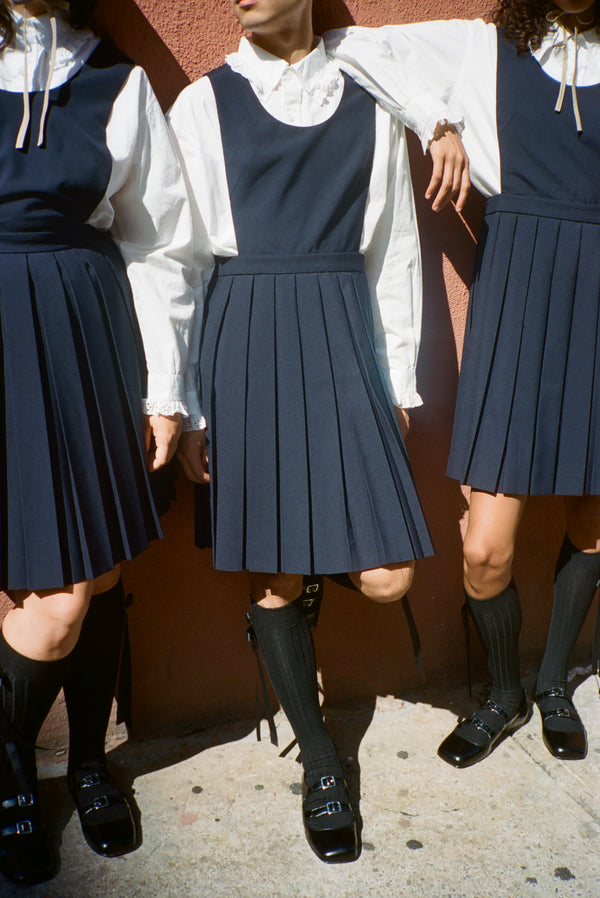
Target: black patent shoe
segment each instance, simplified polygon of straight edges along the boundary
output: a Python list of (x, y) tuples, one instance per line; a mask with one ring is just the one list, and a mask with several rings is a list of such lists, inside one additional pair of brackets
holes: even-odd
[[(535, 701), (539, 709), (542, 721), (542, 733), (543, 741), (549, 751), (554, 757), (564, 760), (577, 760), (585, 758), (587, 751), (587, 739), (585, 727), (573, 704), (572, 699), (564, 687), (556, 686), (536, 694)], [(576, 725), (570, 730), (559, 730), (552, 727), (551, 722), (558, 719), (569, 719)]]
[(334, 776), (324, 776), (309, 786), (304, 780), (303, 789), (303, 819), (306, 838), (314, 853), (325, 863), (341, 863), (355, 860), (358, 855), (358, 841), (356, 819), (349, 801), (346, 782)]
[(48, 842), (40, 821), (39, 800), (33, 793), (22, 793), (15, 796), (3, 798), (0, 802), (0, 869), (7, 879), (19, 885), (27, 886), (48, 881), (56, 875), (58, 869), (57, 860)]
[[(515, 714), (511, 716), (490, 698), (471, 716), (459, 722), (452, 733), (438, 747), (438, 756), (454, 767), (461, 768), (470, 766), (486, 758), (498, 743), (525, 724), (531, 715), (526, 696), (523, 692), (520, 706)], [(475, 728), (482, 736), (481, 744), (468, 737), (468, 727)], [(480, 718), (483, 711), (494, 724), (486, 723)]]
[(89, 846), (98, 854), (109, 857), (119, 856), (135, 850), (138, 846), (138, 836), (134, 820), (128, 802), (112, 781), (102, 760), (87, 762), (68, 771), (68, 780), (69, 788), (76, 804), (84, 837)]

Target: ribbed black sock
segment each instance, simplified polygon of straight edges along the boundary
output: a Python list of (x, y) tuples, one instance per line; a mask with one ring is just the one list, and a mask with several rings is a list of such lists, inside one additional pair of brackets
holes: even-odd
[[(506, 588), (493, 597), (482, 600), (475, 599), (467, 594), (467, 601), (485, 650), (492, 683), (490, 699), (502, 708), (510, 718), (515, 715), (521, 705), (523, 694), (520, 678), (519, 651), (518, 643), (522, 620), (519, 597), (515, 586), (512, 581)], [(464, 722), (461, 726), (461, 735), (478, 745), (484, 745), (488, 737), (475, 727)], [(499, 716), (492, 711), (482, 707), (477, 711), (477, 717), (484, 723), (494, 729), (498, 728)]]
[(2, 705), (5, 717), (0, 723), (2, 750), (0, 754), (0, 791), (6, 796), (15, 795), (15, 790), (23, 792), (23, 785), (16, 778), (6, 750), (6, 743), (14, 743), (30, 791), (35, 793), (37, 789), (37, 777), (34, 746), (40, 729), (62, 686), (71, 657), (53, 661), (40, 661), (28, 658), (15, 650), (6, 642), (4, 635), (0, 633), (0, 676), (2, 688)]
[(282, 608), (268, 609), (256, 604), (251, 605), (251, 620), (262, 659), (280, 704), (291, 725), (299, 745), (307, 782), (311, 784), (323, 776), (333, 775), (341, 778), (343, 774), (333, 743), (325, 727), (319, 703), (316, 661), (310, 628), (303, 614), (294, 604), (290, 603)]
[(70, 730), (69, 761), (70, 768), (78, 766), (84, 761), (104, 758), (106, 734), (117, 680), (126, 625), (125, 594), (120, 580), (115, 586), (105, 592), (92, 596), (77, 645), (72, 653), (69, 672), (64, 684), (64, 690)]
[[(584, 623), (600, 580), (600, 553), (586, 553), (578, 550), (565, 535), (556, 566), (553, 605), (545, 652), (539, 669), (536, 685), (536, 694), (555, 687), (566, 688), (568, 660)], [(568, 718), (554, 717), (551, 722), (552, 728), (566, 731), (579, 726)], [(543, 710), (554, 710), (562, 705), (560, 698), (547, 698), (542, 701)]]

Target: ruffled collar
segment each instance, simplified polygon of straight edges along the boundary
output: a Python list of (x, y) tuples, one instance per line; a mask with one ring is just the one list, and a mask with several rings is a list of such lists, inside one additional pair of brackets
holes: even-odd
[(281, 86), (284, 77), (289, 77), (287, 73), (292, 73), (301, 89), (320, 105), (327, 105), (342, 83), (340, 71), (335, 62), (326, 55), (324, 41), (320, 37), (314, 50), (298, 62), (290, 65), (284, 60), (271, 54), (254, 44), (246, 38), (242, 38), (238, 51), (225, 57), (227, 64), (236, 72), (251, 82), (258, 95), (266, 99)]
[(600, 83), (600, 35), (598, 29), (593, 28), (577, 34), (577, 39), (574, 34), (565, 30), (558, 23), (554, 23), (549, 29), (544, 38), (540, 47), (531, 53), (548, 75), (558, 82), (562, 81), (563, 55), (566, 48), (567, 58), (567, 81), (572, 81), (575, 64), (575, 52), (577, 48), (577, 86), (582, 87)]
[[(50, 16), (46, 14), (26, 19), (15, 10), (11, 10), (15, 23), (15, 36), (11, 44), (0, 52), (0, 87), (5, 90), (15, 92), (22, 92), (25, 76), (25, 57), (27, 48), (27, 87), (29, 91), (43, 90), (46, 84), (52, 41)], [(56, 9), (55, 16), (57, 35), (57, 43), (55, 60), (50, 87), (59, 86), (79, 70), (98, 42), (98, 38), (88, 29), (75, 29), (71, 26), (68, 15), (60, 9)]]

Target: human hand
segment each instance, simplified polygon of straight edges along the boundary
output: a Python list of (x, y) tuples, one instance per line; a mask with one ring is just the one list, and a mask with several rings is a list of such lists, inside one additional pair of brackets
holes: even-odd
[(148, 471), (155, 471), (170, 461), (175, 453), (182, 425), (180, 413), (168, 416), (162, 415), (150, 415), (145, 417), (145, 440), (147, 465)]
[(203, 484), (209, 483), (210, 479), (208, 471), (208, 459), (205, 432), (204, 430), (195, 430), (182, 433), (177, 452), (177, 456), (183, 468), (185, 475), (192, 481)]
[(470, 188), (469, 160), (460, 137), (453, 125), (439, 125), (429, 146), (429, 151), (432, 158), (433, 166), (432, 176), (425, 195), (428, 200), (433, 198), (432, 209), (437, 212), (443, 208), (452, 200), (457, 197), (455, 205), (457, 212), (461, 212), (466, 201)]

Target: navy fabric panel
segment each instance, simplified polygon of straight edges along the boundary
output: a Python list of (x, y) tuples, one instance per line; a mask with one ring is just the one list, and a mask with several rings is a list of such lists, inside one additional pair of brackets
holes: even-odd
[(600, 179), (598, 172), (600, 153), (600, 84), (576, 88), (583, 127), (583, 133), (577, 134), (572, 103), (572, 87), (567, 85), (561, 113), (554, 112), (560, 84), (545, 73), (532, 54), (519, 54), (514, 46), (498, 34), (497, 118), (500, 146), (502, 193), (536, 196), (600, 207)]
[[(349, 79), (345, 79), (343, 99), (333, 116), (320, 126), (301, 128), (278, 122), (264, 110), (246, 80), (225, 67), (209, 75), (216, 95), (239, 257), (219, 260), (206, 303), (200, 362), (202, 405), (207, 417), (211, 484), (213, 560), (218, 569), (300, 573), (329, 573), (360, 570), (431, 554), (432, 549), (397, 422), (375, 358), (371, 304), (360, 246), (374, 151), (375, 109), (372, 99)], [(207, 545), (199, 490), (197, 539), (200, 545)]]
[(578, 136), (568, 91), (560, 114), (553, 112), (559, 85), (548, 77), (530, 54), (521, 55), (499, 35), (497, 108), (503, 194), (489, 201), (479, 243), (469, 307), (448, 474), (478, 489), (528, 495), (600, 493), (600, 460), (597, 452), (600, 415), (599, 321), (600, 295), (600, 179), (597, 171), (600, 158), (600, 85), (578, 89), (584, 132)]
[[(344, 96), (333, 118), (315, 127), (300, 127), (279, 122), (264, 109), (245, 78), (224, 66), (209, 75), (216, 98), (224, 150), (229, 190), (239, 254), (325, 253), (359, 249), (374, 149), (375, 106), (371, 98), (350, 79), (344, 76)], [(236, 103), (229, 102), (233, 92)]]
[(41, 96), (32, 95), (32, 135), (23, 151), (13, 148), (23, 106), (21, 96), (0, 91), (0, 132), (4, 147), (0, 169), (0, 419), (4, 436), (0, 453), (0, 589), (52, 589), (101, 575), (123, 559), (135, 557), (160, 532), (146, 473), (141, 404), (145, 388), (145, 360), (123, 259), (109, 236), (84, 225), (105, 192), (112, 166), (104, 135), (113, 104), (132, 66), (102, 47), (70, 82), (52, 92), (45, 144), (38, 149), (35, 143)]

